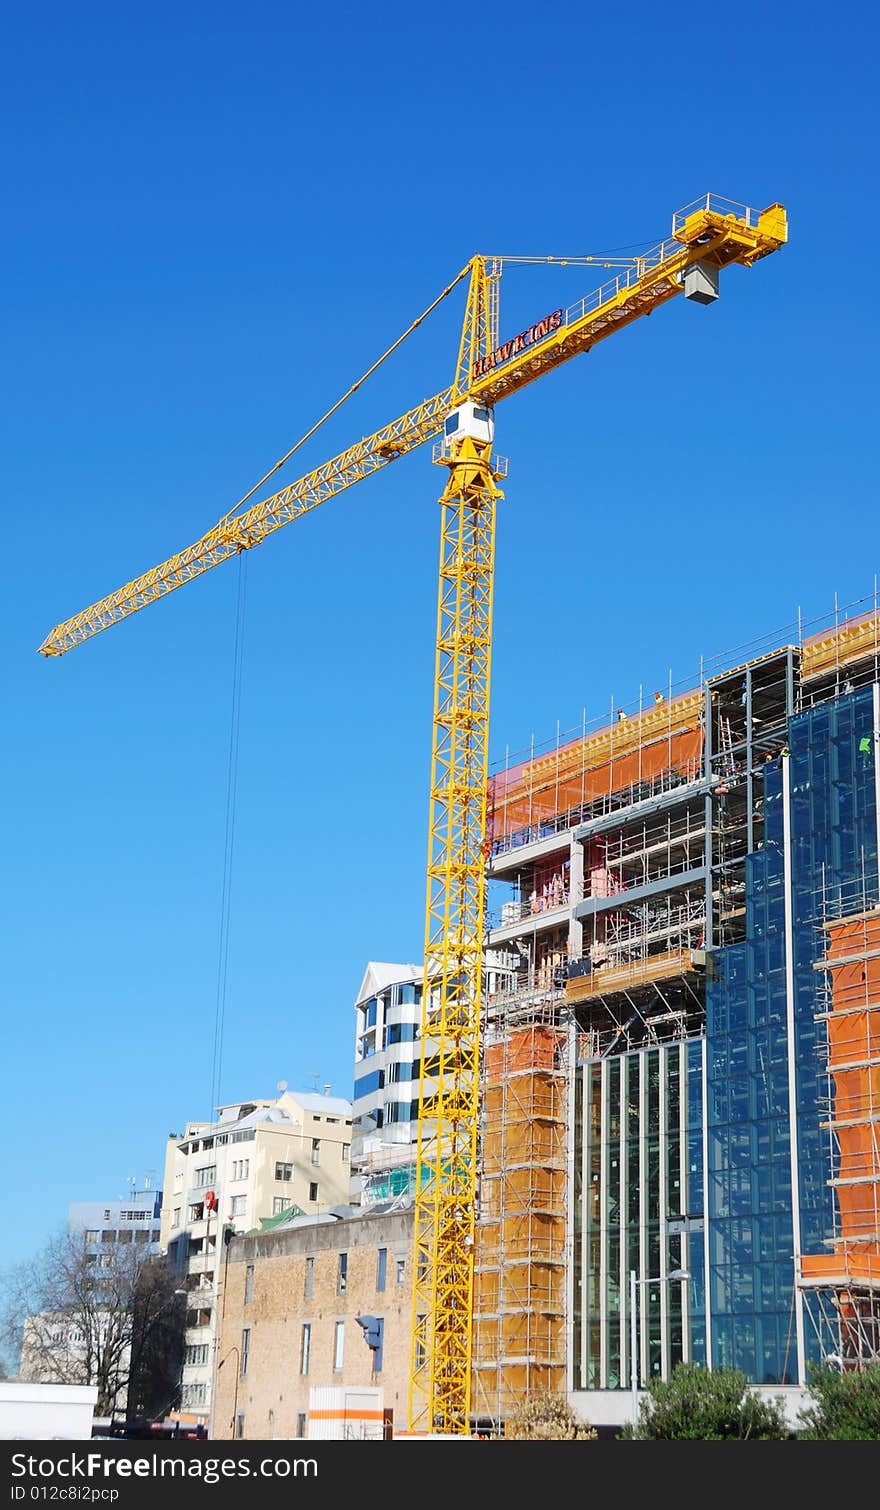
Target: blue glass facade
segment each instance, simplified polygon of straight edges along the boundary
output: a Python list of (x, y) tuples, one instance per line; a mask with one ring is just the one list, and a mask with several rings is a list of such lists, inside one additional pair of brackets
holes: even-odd
[[(817, 1017), (816, 962), (822, 956), (822, 897), (853, 906), (873, 902), (878, 895), (872, 687), (793, 717), (789, 726), (789, 753), (765, 771), (765, 847), (746, 859), (746, 941), (715, 952), (706, 983), (709, 1262), (712, 1356), (714, 1366), (736, 1365), (758, 1383), (797, 1383), (796, 1317), (788, 1035), (789, 1006), (792, 1018), (796, 1117), (797, 1206), (801, 1252), (823, 1252), (834, 1231), (828, 1135), (821, 1127), (827, 1091), (825, 1033)], [(791, 898), (791, 1003), (787, 994), (786, 881)], [(786, 834), (783, 783), (789, 782), (790, 824)], [(816, 1348), (812, 1339), (804, 1335), (806, 1357)]]
[[(763, 846), (744, 857), (744, 937), (706, 954), (705, 1034), (581, 1063), (575, 1088), (574, 1389), (628, 1389), (630, 1376), (628, 1277), (633, 1269), (638, 1277), (639, 1379), (666, 1374), (680, 1358), (742, 1369), (754, 1384), (803, 1384), (805, 1367), (820, 1351), (795, 1285), (796, 1255), (828, 1253), (836, 1229), (828, 1115), (827, 1045), (821, 995), (825, 909), (837, 916), (878, 905), (878, 868), (874, 688), (869, 685), (787, 718), (787, 748), (748, 778), (761, 809), (751, 812)], [(727, 798), (742, 812), (742, 792), (722, 781), (712, 795), (714, 824), (723, 829)], [(680, 1267), (689, 1273), (686, 1285), (663, 1278)]]
[(707, 979), (707, 1215), (709, 1226), (709, 1292), (713, 1365), (741, 1367), (753, 1382), (792, 1382), (794, 1241), (791, 1213), (791, 1165), (788, 1128), (783, 800), (781, 762), (765, 771), (765, 848), (746, 859), (746, 941), (716, 952)]

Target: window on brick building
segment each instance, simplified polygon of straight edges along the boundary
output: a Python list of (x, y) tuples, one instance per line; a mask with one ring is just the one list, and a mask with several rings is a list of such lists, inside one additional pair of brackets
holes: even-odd
[(317, 1202), (318, 1198), (318, 1191), (319, 1187), (317, 1182), (312, 1182), (309, 1186), (309, 1200), (312, 1202)]
[(396, 1260), (396, 1284), (399, 1286), (404, 1284), (405, 1280), (405, 1272), (406, 1262), (405, 1258), (398, 1257)]
[(345, 1325), (343, 1320), (337, 1320), (335, 1324), (334, 1339), (334, 1372), (341, 1371), (343, 1366), (344, 1346), (344, 1331)]
[(315, 1260), (314, 1256), (307, 1256), (305, 1263), (304, 1298), (312, 1298), (314, 1291), (314, 1272)]
[(242, 1330), (240, 1354), (240, 1376), (245, 1377), (248, 1371), (250, 1343), (250, 1327), (244, 1327)]
[(304, 1323), (302, 1327), (301, 1342), (300, 1365), (300, 1371), (301, 1375), (307, 1375), (309, 1371), (311, 1342), (311, 1323)]
[(387, 1248), (379, 1248), (377, 1254), (377, 1265), (376, 1288), (377, 1292), (385, 1291), (386, 1285), (387, 1257)]
[(245, 1287), (244, 1302), (246, 1305), (252, 1303), (254, 1290), (254, 1264), (246, 1265), (245, 1280)]
[(346, 1294), (347, 1283), (348, 1255), (346, 1251), (339, 1254), (337, 1289), (337, 1293), (341, 1295)]
[(312, 1139), (311, 1152), (311, 1163), (317, 1166), (320, 1162), (320, 1139), (314, 1138)]
[(372, 1369), (374, 1373), (381, 1373), (383, 1362), (384, 1326), (384, 1318), (377, 1318), (377, 1326), (378, 1338), (377, 1345), (373, 1351), (372, 1356)]

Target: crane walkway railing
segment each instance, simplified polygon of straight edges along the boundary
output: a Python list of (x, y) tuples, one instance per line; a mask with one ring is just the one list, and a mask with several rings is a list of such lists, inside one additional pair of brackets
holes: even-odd
[(645, 253), (634, 258), (631, 267), (624, 269), (595, 290), (566, 308), (563, 314), (562, 325), (571, 326), (644, 279), (647, 274), (666, 263), (685, 248), (678, 234), (689, 218), (701, 211), (718, 215), (733, 217), (751, 229), (757, 228), (760, 213), (752, 208), (709, 193), (673, 214), (671, 235)]

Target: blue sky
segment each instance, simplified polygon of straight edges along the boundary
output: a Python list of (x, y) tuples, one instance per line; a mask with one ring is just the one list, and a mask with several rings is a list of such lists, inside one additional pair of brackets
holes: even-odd
[[(210, 1109), (237, 565), (229, 564), (56, 662), (35, 653), (51, 626), (195, 539), (251, 485), (433, 298), (474, 252), (578, 254), (660, 240), (674, 210), (708, 189), (758, 207), (780, 199), (790, 211), (791, 244), (750, 272), (730, 270), (710, 310), (677, 301), (499, 408), (497, 446), (511, 461), (498, 533), (493, 725), (496, 757), (664, 683), (695, 674), (701, 657), (870, 591), (880, 562), (874, 532), (876, 302), (868, 260), (876, 238), (875, 14), (808, 5), (742, 5), (676, 13), (646, 5), (429, 12), (410, 7), (173, 6), (47, 5), (9, 13), (0, 94), (4, 144), (2, 415), (5, 499), (2, 984), (6, 1023), (2, 1107), (9, 1148), (2, 1267), (38, 1247), (72, 1202), (123, 1194), (130, 1176), (160, 1175), (166, 1134)], [(353, 1001), (367, 959), (419, 959), (422, 943), (440, 474), (422, 450), (278, 534), (249, 557), (222, 1096), (229, 1099), (320, 1082), (350, 1093)], [(301, 455), (310, 466), (451, 381), (461, 305), (456, 296)], [(504, 335), (592, 288), (589, 273), (514, 270), (501, 305)]]

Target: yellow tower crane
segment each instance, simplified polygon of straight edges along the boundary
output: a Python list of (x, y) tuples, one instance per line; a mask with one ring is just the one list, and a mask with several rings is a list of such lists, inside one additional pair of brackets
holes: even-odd
[[(39, 649), (56, 657), (234, 555), (399, 457), (438, 437), (433, 458), (449, 471), (441, 501), (441, 545), (437, 621), (416, 1190), (410, 1429), (461, 1434), (468, 1432), (470, 1409), (480, 1024), (484, 937), (486, 803), (496, 503), (507, 464), (492, 454), (495, 404), (680, 294), (705, 304), (717, 298), (719, 270), (735, 263), (748, 267), (787, 241), (787, 215), (779, 203), (759, 211), (708, 194), (673, 216), (670, 236), (645, 255), (619, 262), (603, 258), (527, 259), (474, 256), (426, 313), (467, 277), (466, 307), (453, 384), (260, 503), (243, 507), (293, 450), (218, 524), (193, 545), (53, 629)], [(504, 261), (556, 262), (617, 268), (601, 288), (567, 308), (558, 308), (502, 344), (499, 340), (499, 288)]]

